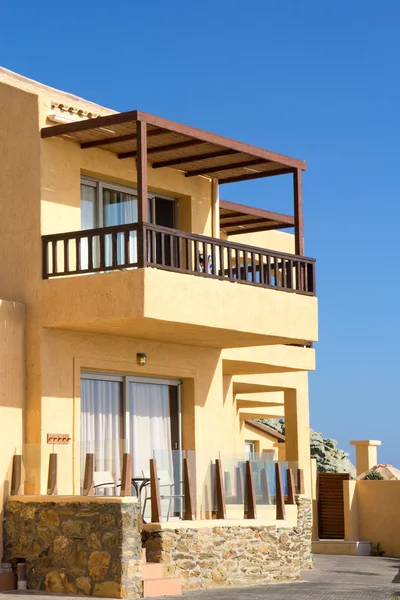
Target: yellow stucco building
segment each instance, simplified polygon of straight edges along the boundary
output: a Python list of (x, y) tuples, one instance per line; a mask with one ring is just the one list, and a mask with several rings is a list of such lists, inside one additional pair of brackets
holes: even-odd
[[(305, 495), (310, 497), (308, 372), (314, 369), (314, 343), (317, 339), (317, 306), (314, 261), (304, 256), (301, 177), (306, 163), (137, 111), (117, 113), (66, 93), (45, 86), (3, 69), (0, 73), (0, 196), (1, 214), (0, 257), (0, 421), (1, 425), (0, 496), (3, 500), (10, 491), (11, 463), (15, 452), (25, 457), (25, 493), (46, 493), (49, 454), (56, 448), (58, 456), (58, 494), (79, 494), (82, 483), (82, 458), (86, 452), (103, 452), (98, 469), (112, 472), (116, 480), (121, 476), (120, 451), (132, 451), (135, 471), (142, 474), (154, 452), (189, 450), (208, 457), (241, 456), (266, 453), (278, 459), (278, 440), (247, 422), (264, 417), (284, 417), (286, 440), (279, 455), (304, 470)], [(294, 217), (220, 200), (229, 194), (229, 183), (273, 176), (293, 178)], [(47, 444), (51, 433), (69, 436), (69, 444)], [(281, 231), (293, 227), (294, 234)]]

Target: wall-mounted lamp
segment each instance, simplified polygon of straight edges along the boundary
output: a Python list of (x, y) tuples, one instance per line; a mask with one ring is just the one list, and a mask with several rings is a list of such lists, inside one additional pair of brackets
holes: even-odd
[(141, 366), (143, 366), (147, 364), (147, 354), (145, 353), (137, 353), (137, 364)]

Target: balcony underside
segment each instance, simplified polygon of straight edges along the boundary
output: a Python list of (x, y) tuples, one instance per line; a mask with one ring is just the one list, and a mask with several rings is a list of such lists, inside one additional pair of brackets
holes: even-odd
[(243, 285), (150, 268), (53, 279), (43, 282), (43, 304), (44, 326), (148, 339), (166, 342), (218, 348), (226, 348), (301, 343), (315, 340), (317, 333), (317, 303), (314, 297)]
[(226, 349), (223, 353), (223, 370), (225, 375), (239, 375), (281, 373), (297, 371), (311, 371), (315, 369), (315, 352), (314, 348), (297, 347), (285, 345), (271, 347), (235, 348)]

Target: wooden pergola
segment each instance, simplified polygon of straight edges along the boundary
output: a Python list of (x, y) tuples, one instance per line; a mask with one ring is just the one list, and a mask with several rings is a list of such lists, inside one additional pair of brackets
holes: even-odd
[[(224, 184), (287, 174), (293, 176), (294, 217), (229, 203), (220, 202), (222, 209), (229, 212), (222, 213), (221, 227), (231, 234), (295, 226), (295, 253), (304, 257), (304, 242), (302, 200), (302, 171), (306, 169), (305, 162), (234, 140), (139, 111), (130, 111), (70, 123), (46, 127), (41, 130), (42, 138), (59, 137), (78, 143), (82, 149), (98, 148), (113, 152), (122, 160), (132, 158), (136, 160), (137, 169), (138, 223), (148, 222), (148, 169), (171, 168), (183, 171), (186, 177), (207, 176), (216, 184)], [(228, 223), (237, 225), (233, 229)]]

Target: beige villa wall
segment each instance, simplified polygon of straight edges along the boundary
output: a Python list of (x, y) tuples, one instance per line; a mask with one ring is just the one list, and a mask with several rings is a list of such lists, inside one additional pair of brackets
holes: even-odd
[[(80, 392), (79, 379), (80, 371), (86, 369), (101, 372), (123, 373), (144, 376), (157, 376), (183, 379), (183, 445), (185, 449), (195, 449), (206, 458), (217, 458), (219, 451), (234, 454), (244, 450), (240, 447), (237, 417), (230, 386), (230, 377), (223, 380), (221, 354), (219, 350), (153, 342), (114, 336), (78, 333), (54, 330), (44, 330), (42, 338), (42, 375), (43, 389), (42, 412), (42, 462), (46, 466), (51, 446), (46, 445), (47, 432), (69, 433), (77, 445), (58, 446), (60, 468), (63, 474), (59, 490), (60, 494), (72, 491), (73, 481), (77, 492), (79, 469), (78, 453), (79, 449)], [(147, 366), (139, 367), (136, 363), (136, 352), (147, 352)], [(41, 471), (41, 490), (46, 486), (46, 468)], [(74, 451), (75, 482), (71, 458)], [(36, 477), (38, 473), (32, 473), (30, 478)], [(224, 423), (224, 427), (215, 426)]]
[(40, 157), (39, 116), (40, 104), (37, 96), (0, 83), (0, 126), (1, 130), (0, 143), (0, 203), (2, 207), (0, 245), (0, 298), (23, 302), (26, 307), (26, 362), (28, 366), (26, 382), (27, 403), (26, 408), (26, 437), (31, 442), (39, 442), (41, 427), (40, 334), (41, 328), (41, 294), (42, 288), (41, 263), (40, 192)]
[(229, 241), (253, 246), (287, 253), (291, 254), (295, 254), (295, 239), (293, 234), (288, 233), (281, 231), (267, 231), (263, 232), (257, 232), (245, 234), (240, 234), (228, 237)]
[[(25, 324), (25, 309), (24, 304), (0, 300), (0, 328), (1, 332), (0, 339), (0, 523), (3, 515), (3, 504), (10, 491), (12, 470), (12, 458), (15, 453), (21, 454), (23, 441), (23, 424), (25, 408), (25, 351), (24, 346)], [(0, 561), (2, 556), (2, 527), (0, 527)]]
[(47, 280), (43, 284), (43, 325), (50, 327), (93, 330), (103, 333), (114, 333), (145, 338), (171, 339), (175, 342), (196, 345), (231, 347), (286, 343), (317, 339), (317, 298), (229, 282), (148, 268), (136, 270)]
[[(42, 163), (42, 234), (79, 230), (81, 226), (80, 215), (80, 176), (85, 175), (129, 186), (136, 187), (137, 180), (135, 159), (118, 159), (116, 155), (108, 151), (97, 149), (81, 150), (78, 144), (61, 139), (47, 139), (41, 141)], [(183, 173), (172, 169), (152, 170), (149, 166), (148, 175), (150, 192), (155, 192), (178, 199), (179, 228), (201, 234), (212, 235), (211, 213), (211, 183), (206, 177), (186, 178)], [(45, 121), (41, 126), (46, 126)]]
[[(26, 439), (36, 449), (29, 457), (36, 460), (35, 469), (28, 465), (34, 489), (45, 489), (48, 453), (52, 448), (45, 443), (47, 433), (72, 432), (75, 441), (79, 438), (79, 368), (90, 368), (97, 370), (180, 377), (184, 380), (187, 421), (184, 416), (185, 447), (190, 447), (190, 440), (198, 451), (242, 453), (242, 441), (238, 432), (239, 422), (233, 400), (231, 377), (223, 377), (221, 350), (191, 346), (138, 340), (134, 322), (128, 330), (122, 320), (117, 327), (112, 323), (108, 335), (42, 329), (43, 325), (73, 327), (80, 316), (87, 318), (83, 330), (90, 321), (100, 327), (106, 312), (112, 309), (110, 320), (123, 309), (130, 318), (128, 307), (133, 283), (139, 275), (132, 272), (116, 273), (42, 282), (41, 274), (41, 234), (80, 229), (80, 173), (93, 175), (134, 186), (136, 177), (134, 160), (119, 161), (112, 153), (94, 149), (83, 151), (75, 144), (64, 140), (40, 140), (39, 129), (44, 125), (52, 94), (37, 96), (0, 83), (0, 165), (0, 204), (7, 207), (2, 216), (2, 230), (0, 238), (0, 297), (26, 303), (26, 338), (27, 382)], [(247, 337), (242, 346), (267, 342), (259, 339), (260, 315), (268, 315), (269, 331), (262, 320), (263, 335), (287, 335), (303, 339), (317, 339), (317, 299), (273, 290), (266, 290), (147, 269), (141, 309), (149, 320), (155, 319), (151, 330), (140, 332), (144, 337), (157, 336), (159, 322), (167, 323), (174, 330), (176, 322), (182, 321), (187, 328), (181, 336), (189, 342), (193, 323), (204, 331), (203, 346), (210, 345), (210, 329), (213, 339), (222, 319), (225, 328), (235, 330), (238, 316), (246, 312), (245, 322), (239, 325)], [(187, 178), (173, 170), (154, 171), (149, 169), (149, 190), (178, 197), (180, 212), (179, 227), (211, 235), (211, 183), (205, 178)], [(73, 464), (77, 465), (76, 446), (60, 447), (60, 464), (65, 466), (60, 493), (69, 491), (74, 483)], [(300, 405), (294, 396), (287, 406), (292, 422), (299, 421), (302, 436), (308, 419), (308, 395), (302, 392)], [(138, 370), (135, 353), (143, 351), (150, 357), (147, 367)], [(175, 301), (182, 286), (185, 295), (183, 304)], [(207, 316), (199, 314), (199, 298)], [(112, 307), (109, 293), (119, 299)], [(234, 336), (229, 345), (241, 345)], [(167, 290), (162, 303), (159, 297), (162, 290)], [(286, 234), (275, 237), (289, 242)], [(94, 290), (98, 295), (94, 301), (90, 294)], [(244, 309), (253, 306), (252, 316)], [(299, 446), (297, 437), (292, 444)]]
[(240, 425), (240, 443), (244, 452), (245, 441), (254, 441), (256, 444), (256, 453), (268, 452), (273, 460), (278, 460), (278, 442), (276, 438), (260, 431), (259, 431), (242, 421)]
[(400, 557), (400, 514), (399, 510), (400, 504), (400, 481), (357, 481), (356, 486), (356, 499), (353, 499), (353, 509), (358, 511), (358, 535), (360, 540), (370, 541), (374, 544), (380, 543), (386, 556), (391, 556)]
[[(0, 95), (3, 99), (5, 108), (2, 112), (4, 120), (8, 122), (9, 136), (6, 128), (2, 129), (4, 142), (8, 145), (8, 139), (14, 139), (17, 147), (21, 147), (21, 134), (29, 138), (28, 150), (30, 145), (40, 146), (41, 174), (41, 234), (80, 230), (80, 175), (87, 175), (126, 185), (135, 187), (137, 179), (136, 174), (136, 163), (134, 159), (119, 160), (113, 153), (98, 149), (81, 150), (77, 144), (60, 139), (52, 139), (40, 140), (39, 129), (50, 124), (45, 117), (50, 110), (55, 94), (51, 91), (28, 85), (29, 92), (1, 82), (0, 77)], [(207, 235), (212, 235), (211, 182), (206, 177), (186, 178), (184, 174), (174, 169), (153, 170), (149, 167), (149, 191), (173, 197), (178, 200), (178, 227), (184, 230)], [(273, 231), (233, 236), (232, 241), (288, 252), (294, 252), (294, 235)], [(35, 175), (40, 153), (36, 152), (35, 161), (29, 162)], [(19, 185), (29, 187), (25, 178), (21, 182), (17, 176), (11, 180)], [(16, 120), (21, 123), (20, 134)], [(12, 120), (12, 112), (19, 116)], [(30, 104), (30, 110), (26, 111), (26, 104)], [(6, 78), (9, 83), (16, 83)], [(29, 120), (29, 127), (24, 127)]]

